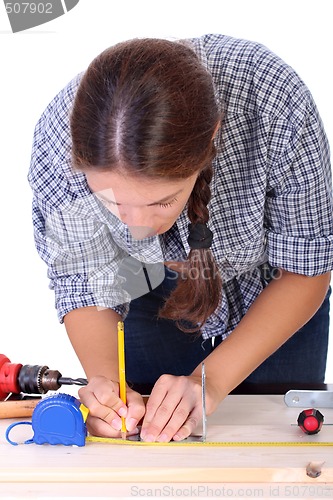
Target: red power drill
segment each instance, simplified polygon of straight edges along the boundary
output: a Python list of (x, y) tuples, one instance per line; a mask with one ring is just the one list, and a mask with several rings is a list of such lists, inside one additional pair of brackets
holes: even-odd
[(63, 377), (59, 371), (55, 370), (49, 370), (49, 366), (13, 364), (5, 355), (0, 354), (0, 401), (4, 400), (11, 394), (18, 394), (22, 393), (31, 394), (44, 394), (50, 390), (58, 390), (63, 385), (78, 385), (82, 386), (87, 384), (87, 379), (81, 378), (74, 379), (67, 377)]

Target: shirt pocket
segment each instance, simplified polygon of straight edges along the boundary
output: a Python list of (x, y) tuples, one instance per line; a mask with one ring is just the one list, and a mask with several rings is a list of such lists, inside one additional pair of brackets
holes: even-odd
[(59, 245), (59, 254), (54, 264), (59, 274), (79, 274), (88, 276), (97, 269), (104, 267), (117, 257), (119, 250), (112, 238), (106, 226), (101, 226), (92, 234), (88, 237), (83, 238), (78, 241), (71, 241)]
[(232, 224), (223, 226), (221, 231), (222, 243), (215, 251), (213, 250), (221, 272), (222, 278), (226, 281), (241, 275), (258, 267), (267, 261), (266, 248), (266, 238), (265, 229), (262, 224), (255, 221), (246, 220), (242, 217), (233, 219)]

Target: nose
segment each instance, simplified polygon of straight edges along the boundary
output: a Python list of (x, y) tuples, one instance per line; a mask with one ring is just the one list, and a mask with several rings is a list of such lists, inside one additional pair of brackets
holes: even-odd
[(119, 208), (119, 216), (123, 223), (127, 225), (130, 231), (133, 238), (138, 239), (142, 239), (152, 235), (156, 233), (156, 232), (153, 226), (153, 221), (151, 215), (152, 214), (148, 214), (144, 207), (129, 207), (131, 208), (123, 207)]

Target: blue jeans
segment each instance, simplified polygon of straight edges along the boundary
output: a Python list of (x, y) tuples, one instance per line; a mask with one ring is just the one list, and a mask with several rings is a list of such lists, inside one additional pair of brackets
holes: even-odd
[[(166, 276), (163, 282), (154, 290), (132, 301), (130, 305), (130, 310), (125, 322), (126, 367), (127, 379), (135, 387), (139, 385), (153, 385), (162, 374), (187, 375), (207, 356), (211, 353), (214, 348), (210, 339), (204, 340), (194, 334), (187, 334), (179, 330), (173, 321), (157, 318), (157, 312), (176, 283), (166, 267)], [(325, 375), (329, 328), (329, 291), (321, 307), (309, 322), (297, 332), (279, 349), (265, 361), (247, 378), (245, 382), (262, 383), (323, 383)], [(215, 347), (221, 342), (218, 336), (215, 340)]]

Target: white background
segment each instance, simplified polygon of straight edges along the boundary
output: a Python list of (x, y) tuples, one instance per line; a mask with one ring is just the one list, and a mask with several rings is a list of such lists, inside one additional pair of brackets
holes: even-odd
[[(12, 34), (3, 4), (0, 3), (0, 91), (1, 190), (0, 194), (1, 240), (1, 333), (0, 352), (5, 354), (15, 363), (47, 365), (51, 368), (60, 370), (66, 376), (84, 376), (83, 371), (67, 338), (64, 326), (59, 324), (54, 307), (53, 291), (49, 290), (45, 264), (40, 259), (34, 247), (30, 209), (31, 193), (26, 178), (29, 165), (33, 130), (36, 122), (49, 101), (71, 78), (84, 69), (96, 55), (110, 45), (126, 39), (145, 36), (149, 37), (178, 38), (202, 35), (206, 33), (219, 33), (258, 41), (266, 45), (293, 66), (307, 84), (315, 98), (331, 144), (333, 143), (333, 96), (331, 79), (333, 38), (332, 34), (333, 4), (332, 0), (208, 0), (194, 2), (190, 0), (169, 0), (163, 3), (156, 0), (80, 0), (79, 4), (67, 14), (42, 26), (20, 33)], [(326, 382), (333, 383), (333, 341), (331, 339)]]

